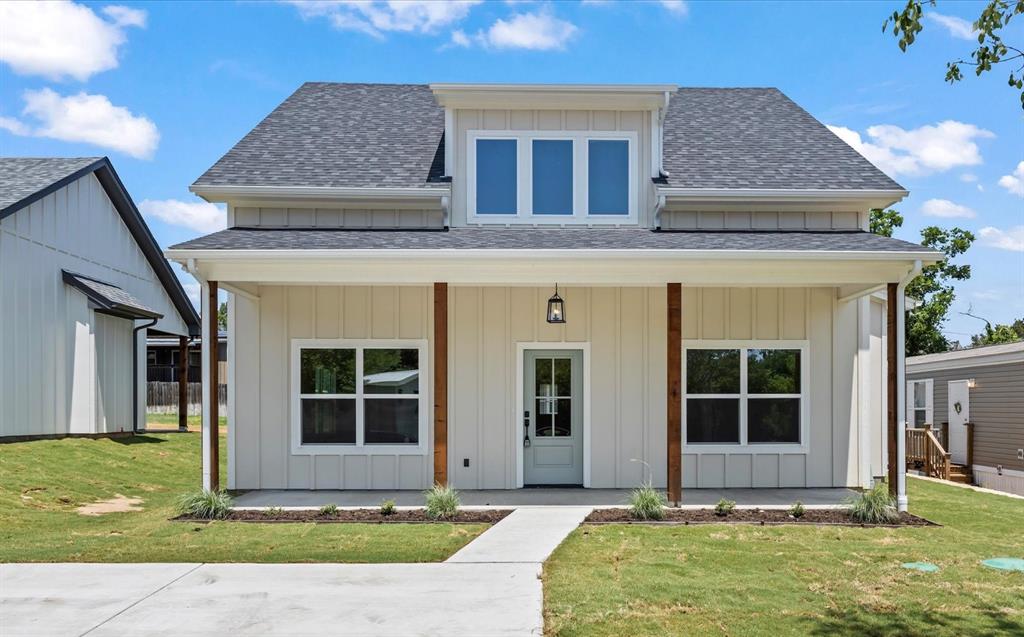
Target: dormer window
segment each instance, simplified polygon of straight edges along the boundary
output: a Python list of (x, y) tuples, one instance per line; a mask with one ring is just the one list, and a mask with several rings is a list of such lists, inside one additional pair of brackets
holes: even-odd
[(603, 223), (628, 224), (636, 222), (637, 196), (637, 135), (631, 131), (544, 131), (472, 130), (467, 132), (467, 209), (470, 223)]

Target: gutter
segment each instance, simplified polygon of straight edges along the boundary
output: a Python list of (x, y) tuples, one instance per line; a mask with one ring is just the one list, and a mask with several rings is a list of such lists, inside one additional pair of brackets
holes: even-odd
[(302, 199), (359, 198), (368, 199), (428, 199), (450, 197), (451, 189), (447, 183), (436, 187), (338, 187), (294, 186), (229, 186), (192, 184), (188, 190), (208, 201), (221, 201), (228, 198), (257, 197), (276, 197)]
[(656, 185), (657, 194), (677, 198), (701, 199), (748, 200), (752, 198), (817, 200), (856, 199), (869, 199), (895, 197), (899, 200), (909, 195), (909, 190), (863, 190), (853, 189), (849, 190), (815, 189), (749, 189), (741, 188), (719, 189), (687, 188)]

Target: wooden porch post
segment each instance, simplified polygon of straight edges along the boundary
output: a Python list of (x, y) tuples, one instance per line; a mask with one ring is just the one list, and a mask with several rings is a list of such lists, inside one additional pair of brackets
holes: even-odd
[(178, 425), (179, 431), (187, 431), (188, 386), (188, 336), (179, 336), (178, 369), (177, 377), (178, 383)]
[(448, 437), (447, 433), (448, 391), (448, 283), (435, 281), (433, 289), (434, 323), (433, 346), (434, 357), (433, 374), (434, 422), (434, 483), (444, 485), (448, 484), (447, 465), (448, 460), (447, 447)]
[(667, 459), (667, 496), (670, 503), (677, 506), (681, 500), (682, 484), (681, 402), (681, 287), (681, 283), (667, 283), (667, 290)]
[(218, 352), (219, 348), (218, 333), (218, 285), (216, 281), (208, 281), (208, 313), (205, 317), (208, 327), (208, 337), (202, 342), (208, 356), (209, 374), (209, 381), (207, 389), (209, 400), (209, 422), (205, 424), (209, 444), (210, 464), (210, 490), (217, 491), (219, 487), (219, 401)]
[(887, 316), (886, 349), (887, 371), (886, 392), (887, 398), (887, 480), (889, 493), (893, 498), (897, 497), (898, 456), (897, 452), (898, 442), (898, 408), (897, 337), (897, 283), (887, 283)]

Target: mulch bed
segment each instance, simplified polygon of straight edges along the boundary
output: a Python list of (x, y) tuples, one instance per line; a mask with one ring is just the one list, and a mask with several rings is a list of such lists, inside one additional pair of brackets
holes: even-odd
[(666, 509), (664, 521), (646, 521), (633, 519), (627, 509), (596, 509), (585, 519), (585, 523), (596, 524), (605, 524), (612, 523), (670, 525), (709, 524), (732, 524), (777, 525), (784, 524), (807, 525), (834, 525), (867, 527), (876, 526), (892, 527), (905, 526), (938, 526), (931, 521), (906, 513), (901, 513), (899, 522), (895, 524), (872, 525), (854, 521), (847, 510), (807, 510), (801, 518), (793, 518), (786, 510), (737, 509), (724, 516), (717, 515), (713, 509)]
[[(393, 514), (385, 516), (376, 509), (355, 509), (353, 510), (340, 510), (333, 514), (322, 514), (316, 510), (288, 510), (278, 511), (256, 510), (233, 510), (223, 520), (227, 521), (269, 523), (381, 523), (453, 523), (457, 524), (478, 523), (494, 524), (509, 514), (512, 510), (494, 510), (460, 511), (451, 519), (437, 520), (427, 517), (424, 509), (406, 510), (397, 510)], [(201, 522), (208, 522), (209, 520), (180, 516), (174, 521)]]

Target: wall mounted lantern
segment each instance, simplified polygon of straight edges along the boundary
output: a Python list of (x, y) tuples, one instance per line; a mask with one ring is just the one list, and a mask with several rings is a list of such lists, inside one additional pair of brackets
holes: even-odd
[(562, 324), (566, 322), (565, 319), (564, 302), (558, 293), (557, 282), (554, 295), (549, 298), (547, 305), (547, 322), (554, 324)]

